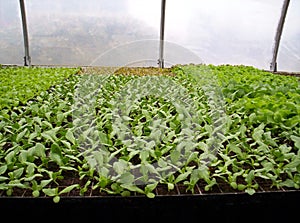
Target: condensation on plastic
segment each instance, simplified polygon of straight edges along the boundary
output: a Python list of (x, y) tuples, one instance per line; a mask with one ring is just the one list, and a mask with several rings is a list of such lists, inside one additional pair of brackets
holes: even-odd
[[(84, 1), (66, 0), (25, 0), (29, 37), (29, 46), (32, 65), (84, 65), (107, 66), (141, 65), (156, 66), (159, 58), (159, 41), (161, 0), (88, 0)], [(280, 15), (283, 0), (209, 0), (170, 0), (166, 2), (165, 41), (164, 58), (167, 66), (175, 64), (195, 63), (218, 64), (240, 64), (249, 65), (268, 70), (271, 62), (276, 30)], [(0, 10), (0, 64), (23, 64), (24, 51), (19, 1), (0, 0), (1, 5)], [(300, 72), (300, 40), (300, 1), (291, 1), (284, 28), (278, 58), (278, 70)]]
[(19, 6), (19, 1), (0, 0), (0, 54), (0, 64), (10, 64), (23, 65), (24, 49), (21, 20)]
[(202, 58), (205, 63), (218, 64), (239, 64), (252, 65), (260, 68), (269, 69), (272, 56), (272, 48), (277, 24), (280, 14), (282, 0), (263, 1), (245, 0), (228, 0), (230, 1), (214, 0), (209, 1), (201, 0), (187, 0), (184, 5), (181, 0), (174, 0), (168, 4), (168, 9), (173, 13), (168, 13), (169, 17), (167, 18), (166, 31), (169, 40), (176, 40), (189, 48)]

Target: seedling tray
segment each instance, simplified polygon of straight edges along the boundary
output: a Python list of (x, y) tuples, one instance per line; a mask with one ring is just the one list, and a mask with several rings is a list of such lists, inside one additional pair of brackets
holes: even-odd
[(94, 216), (105, 217), (111, 220), (132, 219), (138, 219), (169, 220), (171, 219), (183, 221), (197, 219), (206, 219), (207, 217), (224, 222), (231, 222), (237, 220), (264, 220), (269, 222), (281, 219), (287, 221), (297, 218), (297, 212), (300, 199), (300, 190), (280, 191), (272, 191), (258, 192), (252, 195), (243, 192), (229, 193), (186, 194), (158, 195), (154, 198), (149, 198), (140, 195), (124, 197), (120, 196), (67, 196), (61, 197), (60, 203), (54, 203), (51, 197), (41, 197), (37, 198), (29, 197), (0, 197), (1, 216), (10, 215), (12, 211), (18, 214), (16, 217), (31, 215), (50, 218), (54, 220), (59, 216), (65, 217), (69, 219), (76, 219)]

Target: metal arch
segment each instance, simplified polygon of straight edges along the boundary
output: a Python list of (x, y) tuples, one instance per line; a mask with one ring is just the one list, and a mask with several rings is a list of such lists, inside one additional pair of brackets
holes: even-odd
[(273, 50), (273, 54), (272, 61), (270, 67), (271, 71), (276, 72), (277, 70), (277, 57), (279, 49), (280, 42), (282, 33), (285, 20), (288, 8), (290, 1), (291, 0), (284, 0), (283, 7), (282, 6), (281, 16), (278, 25), (275, 38), (275, 44)]
[(31, 66), (31, 58), (29, 52), (29, 42), (27, 26), (26, 18), (26, 14), (24, 0), (20, 0), (20, 6), (22, 22), (23, 31), (24, 45), (25, 52), (24, 61), (24, 66)]
[(160, 68), (164, 68), (164, 39), (165, 23), (165, 14), (166, 4), (166, 0), (162, 0), (161, 3), (161, 16), (160, 33), (160, 41), (159, 52), (159, 56), (158, 63)]

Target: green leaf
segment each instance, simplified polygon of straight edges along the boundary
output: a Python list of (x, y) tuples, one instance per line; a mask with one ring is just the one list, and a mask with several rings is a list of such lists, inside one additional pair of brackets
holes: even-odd
[(34, 173), (36, 166), (34, 163), (28, 163), (27, 166), (26, 171), (29, 176), (32, 176)]
[(16, 187), (24, 189), (27, 188), (27, 185), (17, 182), (11, 182), (7, 185), (10, 187)]
[(68, 130), (66, 134), (66, 139), (69, 140), (74, 146), (76, 144), (76, 140), (74, 136), (72, 131), (70, 130)]
[(69, 142), (65, 140), (61, 140), (62, 143), (69, 149), (71, 149), (72, 148), (70, 143)]
[(126, 197), (130, 196), (130, 191), (122, 191), (121, 194), (121, 196)]
[(54, 204), (55, 203), (59, 203), (60, 199), (60, 196), (54, 196), (53, 199)]
[(292, 179), (288, 179), (284, 181), (279, 184), (281, 187), (288, 187), (292, 188), (295, 187), (295, 183)]
[(31, 143), (33, 140), (34, 139), (38, 136), (38, 133), (36, 132), (34, 132), (30, 134), (28, 138), (28, 142)]
[(237, 183), (235, 182), (231, 182), (230, 185), (233, 189), (237, 189)]
[(57, 115), (57, 122), (60, 123), (64, 120), (65, 116), (64, 113), (59, 112)]
[(147, 184), (145, 188), (145, 191), (152, 191), (157, 187), (158, 183), (159, 182), (154, 182), (156, 183)]
[(127, 162), (121, 159), (119, 159), (118, 162), (114, 162), (113, 167), (115, 171), (119, 174), (122, 174), (127, 168)]
[(300, 149), (300, 137), (293, 135), (292, 134), (291, 138), (294, 142), (296, 148)]
[(185, 173), (181, 173), (180, 176), (179, 174), (175, 181), (175, 183), (182, 182), (180, 181), (186, 180), (191, 173), (192, 172), (183, 172)]
[(59, 195), (66, 193), (70, 193), (69, 192), (76, 188), (79, 188), (81, 186), (78, 184), (73, 184), (75, 185), (71, 185), (65, 188), (59, 192)]
[(148, 159), (149, 155), (149, 151), (145, 150), (142, 150), (140, 153), (140, 155), (141, 163), (147, 162), (145, 161)]
[(144, 194), (144, 191), (142, 189), (135, 185), (129, 184), (121, 184), (121, 188), (122, 187), (128, 190), (140, 193), (140, 194)]
[(173, 150), (175, 151), (172, 151), (170, 155), (172, 163), (176, 163), (180, 158), (181, 155), (179, 151), (177, 150)]
[(173, 183), (169, 183), (169, 181), (167, 184), (168, 190), (173, 190), (174, 188), (174, 184)]
[(209, 181), (209, 185), (208, 183), (204, 188), (205, 191), (209, 191), (216, 183), (215, 181), (211, 181), (210, 183)]
[(254, 170), (251, 170), (250, 172), (246, 174), (245, 179), (245, 181), (249, 184), (251, 184), (254, 179), (255, 175), (254, 174)]
[(151, 140), (150, 142), (146, 143), (146, 149), (150, 150), (154, 148), (152, 147), (155, 147), (156, 144), (155, 141)]
[(24, 170), (23, 166), (22, 168), (19, 168), (13, 171), (13, 175), (15, 179), (17, 179), (21, 177), (24, 171)]
[(22, 163), (27, 161), (28, 153), (28, 151), (24, 150), (22, 151), (20, 151), (19, 157), (19, 161)]
[(18, 134), (16, 138), (16, 142), (20, 142), (20, 141), (24, 136), (28, 130), (26, 129), (23, 130), (23, 131)]
[(258, 127), (258, 128), (255, 129), (253, 135), (252, 136), (255, 141), (260, 142), (261, 142), (262, 138), (263, 133), (264, 135), (264, 130), (263, 130)]
[(149, 198), (154, 198), (155, 196), (155, 194), (151, 192), (147, 192), (149, 193), (146, 193), (146, 196)]
[(57, 163), (58, 165), (63, 166), (63, 157), (59, 146), (55, 144), (52, 144), (51, 147), (50, 153), (49, 155), (51, 160)]
[(239, 184), (237, 185), (237, 189), (241, 191), (241, 190), (245, 190), (246, 186), (247, 185)]
[(39, 197), (40, 193), (38, 190), (34, 190), (32, 193), (33, 197)]
[(132, 184), (134, 181), (134, 177), (130, 172), (126, 172), (122, 174), (121, 174), (119, 182), (122, 184), (127, 184), (125, 185), (129, 184)]
[(293, 160), (284, 166), (285, 169), (292, 169), (298, 167), (300, 164), (300, 157), (298, 156), (296, 156)]
[(59, 167), (63, 170), (73, 171), (77, 171), (79, 169), (73, 168), (75, 167), (65, 166), (64, 166)]
[[(36, 116), (37, 117), (33, 117), (33, 120), (39, 124), (41, 127), (42, 125), (42, 123), (41, 118)], [(37, 107), (37, 111), (38, 109), (38, 105), (36, 105)]]
[[(0, 176), (0, 182), (3, 181), (5, 181), (9, 179), (8, 177)], [(1, 188), (0, 187), (0, 189), (1, 189)]]
[(100, 143), (104, 145), (108, 145), (108, 138), (107, 134), (103, 133), (105, 132), (100, 131), (98, 132), (99, 136), (99, 139)]
[(0, 175), (2, 175), (6, 172), (7, 168), (7, 165), (2, 165), (4, 166), (0, 166)]
[(46, 188), (42, 189), (43, 192), (44, 193), (48, 196), (56, 196), (58, 193), (58, 188)]
[(252, 195), (256, 192), (255, 189), (251, 188), (246, 188), (245, 191), (247, 193), (250, 195)]
[(42, 180), (40, 184), (40, 185), (42, 188), (46, 186), (53, 181), (51, 180), (53, 179), (49, 179), (47, 180)]
[(242, 151), (239, 147), (234, 144), (230, 143), (228, 146), (229, 150), (233, 152), (242, 157), (243, 157), (243, 155)]
[(34, 156), (34, 155), (42, 158), (45, 157), (46, 157), (46, 150), (44, 145), (40, 143), (37, 143), (34, 147), (29, 150), (32, 156)]
[(49, 140), (54, 143), (56, 143), (54, 142), (58, 140), (57, 139), (56, 135), (60, 128), (61, 127), (57, 127), (55, 128), (54, 128), (45, 132), (41, 133), (41, 134), (45, 139)]
[(25, 177), (24, 180), (25, 181), (30, 181), (30, 182), (34, 180), (34, 179), (39, 177), (40, 178), (44, 176), (41, 174), (35, 174), (29, 177)]

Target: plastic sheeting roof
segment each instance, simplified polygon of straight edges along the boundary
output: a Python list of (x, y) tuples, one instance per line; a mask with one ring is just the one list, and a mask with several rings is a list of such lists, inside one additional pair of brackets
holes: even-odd
[[(161, 0), (87, 0), (83, 1), (71, 0), (25, 0), (29, 41), (29, 47), (32, 64), (41, 65), (84, 65), (107, 66), (127, 66), (132, 65), (155, 66), (159, 57)], [(184, 0), (168, 0), (166, 4), (165, 19), (165, 45), (164, 56), (166, 65), (189, 63), (224, 64), (240, 64), (249, 65), (264, 69), (270, 69), (275, 36), (284, 0)], [(22, 25), (19, 1), (15, 0), (0, 0), (0, 60), (0, 64), (23, 64), (24, 51)], [(282, 34), (278, 56), (278, 70), (300, 72), (300, 1), (291, 0), (286, 17)]]

